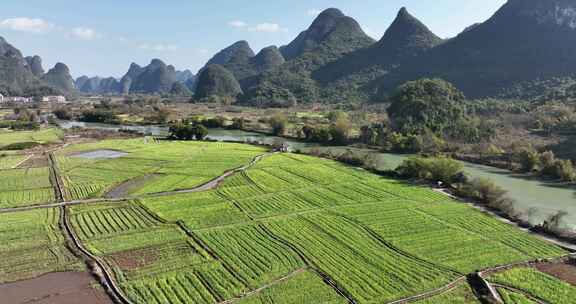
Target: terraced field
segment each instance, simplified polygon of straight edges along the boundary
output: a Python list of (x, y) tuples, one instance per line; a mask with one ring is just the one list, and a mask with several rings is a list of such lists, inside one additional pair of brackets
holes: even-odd
[[(377, 176), (327, 160), (295, 154), (274, 154), (266, 156), (249, 168), (235, 172), (221, 183), (197, 192), (184, 193), (171, 191), (196, 187), (230, 170), (244, 166), (266, 151), (262, 148), (235, 144), (153, 141), (144, 139), (92, 143), (67, 147), (56, 154), (57, 168), (63, 180), (66, 199), (85, 199), (113, 193), (123, 198), (112, 201), (80, 201), (65, 207), (72, 231), (86, 250), (105, 266), (124, 295), (134, 303), (267, 303), (388, 303), (425, 294), (417, 303), (480, 303), (465, 280), (466, 275), (475, 271), (512, 263), (564, 256), (567, 252), (446, 196), (428, 189)], [(506, 273), (493, 276), (490, 280), (526, 291), (547, 294), (536, 282), (544, 282), (561, 291), (548, 300), (556, 304), (564, 289), (570, 296), (575, 293), (570, 286), (543, 273)], [(6, 230), (0, 221), (0, 237), (5, 229), (7, 240), (26, 213), (17, 212)], [(57, 218), (58, 210), (38, 209), (29, 214), (39, 217), (48, 212), (48, 218)], [(93, 158), (99, 151), (124, 152), (117, 158)], [(523, 294), (499, 288), (503, 298), (519, 299)], [(63, 237), (59, 234), (51, 237), (57, 249)], [(56, 234), (55, 222), (49, 222), (48, 226)], [(54, 265), (68, 265), (64, 257)], [(30, 178), (29, 183), (43, 185), (37, 180)], [(11, 269), (15, 260), (4, 264)], [(90, 157), (82, 157), (85, 152), (93, 152)]]

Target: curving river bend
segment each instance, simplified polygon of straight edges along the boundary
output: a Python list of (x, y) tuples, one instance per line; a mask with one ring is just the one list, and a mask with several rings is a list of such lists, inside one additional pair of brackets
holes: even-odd
[[(516, 174), (507, 170), (464, 162), (466, 173), (473, 177), (482, 177), (491, 179), (498, 185), (507, 190), (511, 198), (515, 200), (517, 209), (524, 212), (531, 210), (530, 222), (534, 224), (540, 223), (548, 216), (560, 210), (566, 210), (569, 214), (566, 219), (567, 223), (572, 229), (576, 229), (576, 187), (565, 187), (557, 183), (543, 181), (523, 175)], [(257, 133), (235, 130), (212, 129), (208, 137), (212, 140), (272, 143), (280, 141), (285, 143), (293, 150), (299, 149), (303, 150), (318, 149), (322, 151), (330, 151), (337, 152), (349, 149), (344, 147), (329, 147)], [(123, 126), (75, 122), (59, 122), (60, 126), (65, 129), (77, 127), (112, 130), (129, 130), (156, 136), (165, 135), (169, 132), (166, 127), (150, 126)], [(378, 160), (380, 169), (394, 169), (405, 159), (410, 155), (403, 155), (377, 152), (367, 149), (349, 148), (356, 151), (375, 154)]]

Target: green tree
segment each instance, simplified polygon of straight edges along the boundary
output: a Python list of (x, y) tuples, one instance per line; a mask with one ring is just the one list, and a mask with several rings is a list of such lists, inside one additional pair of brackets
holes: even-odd
[(233, 122), (231, 126), (232, 129), (242, 130), (245, 129), (246, 124), (246, 120), (242, 117), (238, 117), (233, 119)]
[(520, 164), (522, 172), (527, 172), (540, 171), (541, 162), (540, 155), (538, 152), (530, 148), (523, 150), (519, 152), (518, 156), (518, 160)]
[(288, 124), (288, 120), (287, 119), (284, 115), (278, 114), (276, 115), (275, 115), (269, 119), (269, 124), (271, 128), (273, 134), (277, 136), (283, 136), (285, 132)]
[(204, 140), (208, 135), (208, 129), (203, 125), (199, 124), (195, 126), (194, 131), (194, 135), (197, 141), (198, 140)]
[(348, 114), (345, 112), (340, 110), (336, 110), (328, 113), (327, 118), (331, 121), (329, 122), (334, 123), (342, 119), (348, 119)]
[(391, 120), (393, 127), (397, 130), (403, 133), (408, 133), (419, 134), (429, 130), (437, 134), (442, 134), (464, 118), (464, 113), (463, 102), (465, 98), (462, 92), (455, 88), (452, 84), (440, 79), (422, 79), (415, 81), (407, 82), (399, 87), (391, 98), (391, 104), (387, 111)]
[(330, 132), (332, 139), (333, 143), (337, 145), (344, 145), (348, 143), (350, 133), (352, 126), (350, 122), (347, 117), (348, 116), (344, 116), (339, 118), (330, 126)]
[(404, 161), (396, 170), (398, 174), (406, 178), (411, 178), (432, 181), (440, 181), (447, 184), (457, 182), (462, 173), (463, 165), (459, 162), (450, 158), (444, 157), (425, 158), (423, 157), (413, 157)]

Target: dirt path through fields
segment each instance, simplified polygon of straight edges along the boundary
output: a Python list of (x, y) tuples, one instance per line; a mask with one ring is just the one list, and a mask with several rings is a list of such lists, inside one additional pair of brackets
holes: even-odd
[(540, 271), (551, 275), (557, 278), (567, 282), (576, 287), (576, 265), (568, 262), (564, 263), (557, 263), (545, 264), (537, 265), (536, 268)]
[(0, 285), (0, 303), (13, 304), (76, 304), (80, 303), (85, 304), (111, 304), (113, 303), (105, 293), (101, 289), (97, 289), (91, 286), (96, 283), (89, 274), (82, 272), (61, 272), (59, 273), (51, 273), (38, 277), (38, 278)]

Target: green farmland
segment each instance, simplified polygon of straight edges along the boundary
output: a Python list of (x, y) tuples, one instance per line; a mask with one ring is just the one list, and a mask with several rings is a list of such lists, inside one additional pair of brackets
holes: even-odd
[(3, 183), (0, 183), (0, 208), (10, 208), (52, 202), (55, 200), (55, 193), (50, 180), (50, 171), (48, 167), (40, 167), (38, 168), (32, 168), (12, 169), (0, 170), (0, 179)]
[(504, 287), (513, 289), (512, 293), (509, 289), (501, 288), (498, 290), (502, 294), (506, 304), (513, 303), (537, 303), (530, 300), (526, 295), (535, 297), (539, 300), (554, 304), (571, 303), (575, 302), (576, 286), (571, 285), (545, 273), (539, 271), (533, 268), (525, 268), (517, 268), (501, 273), (496, 274), (490, 277), (489, 280)]
[[(99, 197), (118, 186), (124, 185), (126, 189), (120, 192), (124, 196), (148, 194), (192, 188), (207, 182), (229, 170), (236, 168), (248, 163), (256, 156), (264, 152), (263, 148), (234, 144), (212, 143), (193, 143), (155, 141), (144, 139), (133, 139), (135, 140), (109, 141), (71, 146), (59, 151), (57, 155), (58, 165), (64, 181), (66, 198), (72, 200)], [(120, 150), (127, 153), (126, 157), (112, 159), (90, 158), (81, 158), (82, 152)]]
[[(564, 256), (566, 251), (435, 191), (379, 176), (329, 160), (288, 153), (269, 154), (264, 148), (238, 144), (199, 142), (178, 142), (132, 139), (73, 145), (57, 151), (55, 169), (61, 180), (65, 200), (76, 200), (65, 208), (71, 231), (87, 251), (104, 264), (125, 297), (134, 303), (230, 303), (253, 304), (341, 303), (387, 303), (426, 294), (413, 303), (434, 304), (448, 303), (469, 304), (480, 303), (464, 277), (470, 273), (512, 263)], [(16, 234), (22, 238), (33, 234), (35, 239), (18, 241), (1, 250), (13, 258), (3, 262), (2, 269), (13, 269), (12, 265), (22, 265), (16, 252), (30, 251), (30, 262), (47, 256), (49, 250), (56, 261), (38, 272), (55, 271), (76, 265), (75, 260), (61, 245), (64, 235), (56, 226), (59, 211), (55, 209), (39, 209), (31, 211), (0, 214), (0, 235), (6, 240), (19, 240), (13, 233), (17, 226), (33, 217), (38, 218)], [(552, 282), (550, 286), (574, 295), (570, 286), (533, 273), (512, 273), (495, 274), (491, 281), (531, 290), (530, 280)], [(195, 192), (191, 190), (232, 170), (250, 165), (236, 171), (221, 182)], [(6, 282), (36, 274), (23, 270), (14, 274), (5, 274), (0, 271), (0, 279)], [(54, 187), (50, 181), (27, 178), (25, 187)], [(117, 158), (85, 158), (86, 153), (123, 153)], [(1, 187), (20, 189), (21, 180)], [(503, 289), (502, 298), (519, 298)], [(561, 292), (547, 299), (553, 303), (561, 298)], [(93, 200), (116, 192), (114, 199)], [(31, 177), (47, 173), (40, 170), (29, 173)], [(537, 293), (548, 291), (534, 288)]]
[(37, 210), (5, 214), (0, 214), (0, 256), (0, 283), (10, 282), (20, 280), (33, 278), (46, 273), (59, 271), (74, 270), (83, 270), (82, 266), (79, 262), (64, 245), (64, 237), (58, 226), (60, 213), (58, 209), (39, 209)]
[(48, 128), (35, 131), (10, 131), (0, 130), (0, 150), (5, 146), (13, 144), (22, 143), (26, 143), (28, 142), (41, 144), (56, 143), (62, 141), (63, 134), (61, 130), (54, 128)]

